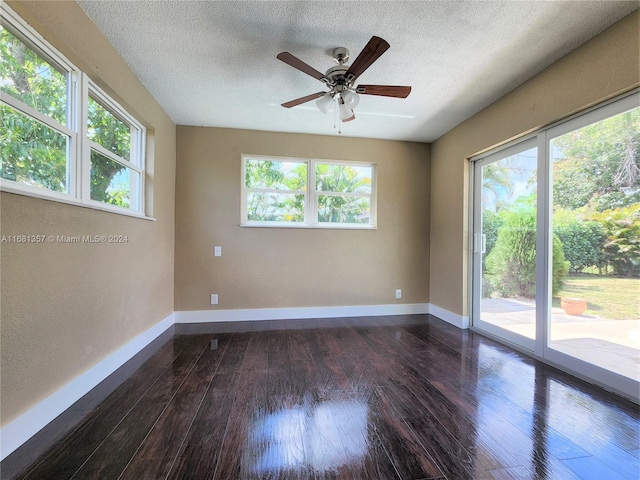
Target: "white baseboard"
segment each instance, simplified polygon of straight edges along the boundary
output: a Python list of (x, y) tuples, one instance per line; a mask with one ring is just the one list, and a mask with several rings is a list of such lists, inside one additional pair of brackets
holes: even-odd
[(446, 322), (458, 327), (458, 328), (465, 329), (469, 328), (469, 317), (456, 314), (447, 310), (432, 304), (430, 304), (429, 311), (430, 314), (439, 318)]
[(175, 323), (174, 312), (156, 324), (65, 385), (54, 393), (9, 423), (0, 430), (0, 461), (5, 458), (91, 390), (158, 337)]
[(326, 318), (393, 315), (422, 314), (429, 313), (429, 303), (420, 303), (418, 304), (396, 304), (349, 306), (321, 307), (274, 308), (254, 309), (216, 310), (182, 311), (175, 312), (175, 323), (204, 323), (213, 322), (246, 321), (289, 319)]

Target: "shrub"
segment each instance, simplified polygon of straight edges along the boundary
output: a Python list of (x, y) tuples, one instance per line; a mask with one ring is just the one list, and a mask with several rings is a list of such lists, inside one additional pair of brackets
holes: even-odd
[(570, 222), (554, 226), (554, 232), (561, 241), (564, 257), (570, 262), (570, 272), (577, 273), (588, 267), (602, 265), (604, 260), (603, 251), (607, 236), (602, 224), (600, 222), (592, 221), (581, 222), (576, 219)]
[(640, 266), (640, 205), (636, 204), (620, 209), (616, 209), (603, 212), (594, 216), (594, 219), (601, 221), (606, 232), (607, 238), (604, 247), (604, 256), (606, 261), (614, 267), (614, 271), (619, 275), (623, 275), (629, 278), (633, 276), (635, 268)]
[[(524, 211), (509, 212), (504, 214), (504, 223), (498, 230), (497, 240), (493, 249), (486, 259), (487, 269), (487, 278), (497, 293), (505, 297), (521, 296), (528, 298), (535, 298), (536, 262), (536, 222), (535, 211), (528, 209)], [(553, 241), (553, 261), (552, 292), (554, 296), (562, 288), (562, 282), (568, 271), (569, 263), (565, 259), (560, 239), (554, 234)]]
[(511, 212), (504, 214), (504, 223), (498, 230), (497, 240), (490, 254), (486, 257), (487, 271), (487, 277), (497, 293), (507, 297), (514, 296), (535, 297), (536, 223), (534, 212), (527, 213)]
[(565, 259), (563, 246), (559, 237), (555, 234), (553, 235), (552, 258), (552, 296), (556, 296), (563, 286), (564, 280), (569, 270), (570, 262)]
[(482, 213), (482, 230), (486, 237), (486, 248), (485, 253), (487, 257), (494, 247), (497, 240), (498, 230), (503, 223), (503, 221), (498, 214), (490, 210), (485, 209)]

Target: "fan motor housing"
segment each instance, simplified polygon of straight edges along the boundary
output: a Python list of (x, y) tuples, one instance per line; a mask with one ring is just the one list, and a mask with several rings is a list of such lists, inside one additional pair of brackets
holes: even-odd
[(345, 63), (349, 60), (349, 51), (347, 48), (343, 47), (338, 47), (333, 50), (332, 54), (335, 62), (341, 65)]
[(348, 71), (348, 67), (342, 65), (338, 65), (328, 69), (325, 74), (325, 78), (329, 79), (330, 83), (338, 86), (343, 85), (348, 86), (345, 77), (346, 72)]

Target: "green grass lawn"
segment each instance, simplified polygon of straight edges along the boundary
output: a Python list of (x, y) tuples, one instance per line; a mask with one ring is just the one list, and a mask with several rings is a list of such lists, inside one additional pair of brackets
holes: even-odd
[(565, 278), (563, 289), (559, 292), (558, 297), (553, 299), (553, 307), (560, 307), (560, 297), (575, 297), (587, 300), (588, 308), (585, 314), (604, 318), (617, 320), (640, 319), (640, 279), (630, 279), (614, 277), (607, 277), (584, 275), (586, 276), (569, 276)]

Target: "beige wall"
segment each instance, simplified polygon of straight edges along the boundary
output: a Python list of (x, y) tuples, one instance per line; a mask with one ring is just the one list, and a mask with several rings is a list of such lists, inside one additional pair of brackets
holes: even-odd
[(438, 139), (432, 146), (432, 160), (430, 269), (431, 281), (430, 297), (431, 303), (459, 315), (467, 315), (468, 245), (468, 184), (469, 166), (468, 157), (520, 135), (551, 123), (639, 85), (640, 67), (640, 13), (636, 11), (569, 54), (504, 97)]
[[(254, 131), (178, 126), (177, 133), (176, 247), (175, 307), (177, 311), (191, 310), (360, 305), (429, 302), (429, 146), (425, 144), (296, 134), (285, 134)], [(263, 228), (240, 228), (241, 157), (243, 153), (282, 156), (376, 162), (378, 166), (378, 229), (373, 231)], [(222, 245), (223, 257), (213, 258), (213, 245)], [(219, 306), (210, 305), (210, 293), (219, 293)], [(395, 288), (402, 288), (403, 300), (395, 300)]]
[(175, 190), (175, 126), (75, 2), (12, 2), (8, 4), (58, 49), (128, 108), (149, 128), (150, 148), (154, 158), (148, 169), (149, 198), (157, 221), (144, 220), (7, 193), (0, 194), (0, 227), (2, 235), (31, 234), (60, 235), (128, 235), (129, 243), (117, 245), (75, 244), (1, 245), (1, 378), (2, 426), (55, 391), (173, 311), (174, 194)]

